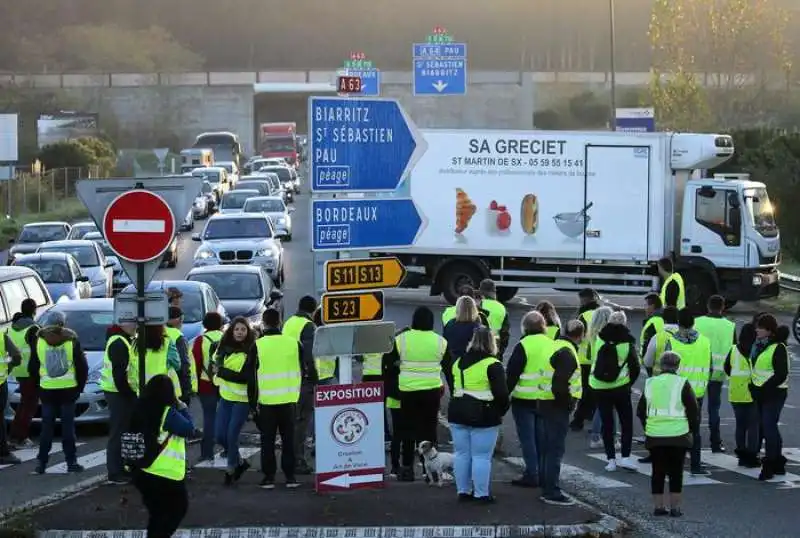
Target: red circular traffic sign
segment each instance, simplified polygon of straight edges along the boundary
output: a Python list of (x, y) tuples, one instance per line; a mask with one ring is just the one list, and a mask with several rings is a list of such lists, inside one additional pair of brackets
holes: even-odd
[(105, 238), (112, 250), (124, 260), (135, 263), (145, 263), (160, 257), (168, 248), (174, 238), (176, 223), (172, 210), (162, 197), (146, 190), (133, 190), (119, 195), (109, 205), (104, 214), (102, 226)]

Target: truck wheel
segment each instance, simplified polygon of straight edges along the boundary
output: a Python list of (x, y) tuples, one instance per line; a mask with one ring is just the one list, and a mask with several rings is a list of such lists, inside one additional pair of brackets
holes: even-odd
[(698, 271), (693, 271), (686, 274), (685, 284), (686, 304), (691, 311), (697, 315), (704, 313), (706, 310), (708, 298), (717, 292), (711, 278), (705, 273)]
[(796, 341), (800, 344), (800, 306), (798, 309), (793, 319), (792, 324), (792, 329), (793, 335)]
[(497, 287), (496, 297), (498, 301), (504, 304), (510, 301), (515, 297), (518, 292), (518, 288), (512, 287)]
[(442, 294), (446, 301), (452, 305), (456, 302), (459, 296), (459, 291), (463, 286), (468, 285), (476, 289), (482, 278), (481, 274), (473, 265), (466, 263), (455, 263), (443, 269), (444, 273), (440, 278)]

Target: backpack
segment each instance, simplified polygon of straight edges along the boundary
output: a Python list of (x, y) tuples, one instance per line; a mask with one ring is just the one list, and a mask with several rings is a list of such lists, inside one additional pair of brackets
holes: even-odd
[(57, 347), (48, 347), (45, 353), (44, 362), (45, 370), (49, 378), (59, 378), (65, 376), (69, 370), (69, 361), (67, 357), (67, 350), (62, 346)]
[(604, 342), (598, 351), (593, 370), (593, 376), (599, 381), (608, 383), (616, 381), (619, 376), (621, 369), (617, 352), (616, 344)]
[[(209, 378), (213, 378), (214, 366), (214, 356), (219, 346), (219, 341), (214, 341), (207, 335), (203, 335), (203, 339), (210, 341), (209, 358), (209, 372), (205, 368), (204, 362), (202, 359), (200, 362), (201, 370), (205, 371)], [(202, 344), (201, 346), (201, 351), (202, 349)], [(202, 355), (202, 350), (201, 352), (201, 357)]]

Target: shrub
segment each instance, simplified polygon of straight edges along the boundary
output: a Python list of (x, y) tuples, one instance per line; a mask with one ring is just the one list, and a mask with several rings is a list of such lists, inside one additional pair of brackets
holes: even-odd
[(60, 141), (43, 147), (38, 158), (46, 169), (67, 168), (85, 168), (93, 166), (99, 167), (101, 174), (108, 174), (116, 166), (116, 151), (112, 143), (108, 140), (96, 137), (85, 137), (70, 140)]

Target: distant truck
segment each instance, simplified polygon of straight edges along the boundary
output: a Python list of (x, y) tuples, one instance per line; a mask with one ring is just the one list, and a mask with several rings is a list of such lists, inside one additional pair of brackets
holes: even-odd
[(262, 157), (283, 157), (290, 165), (297, 166), (299, 161), (299, 156), (297, 134), (297, 126), (295, 122), (279, 122), (277, 123), (262, 123), (260, 126), (260, 152)]
[(371, 256), (397, 255), (409, 271), (405, 286), (431, 285), (431, 295), (441, 294), (453, 304), (463, 284), (477, 285), (483, 278), (492, 278), (498, 286), (498, 300), (509, 301), (522, 288), (550, 288), (573, 292), (588, 287), (611, 294), (643, 294), (660, 288), (656, 265), (661, 257), (670, 257), (685, 280), (687, 305), (700, 311), (711, 294), (722, 294), (729, 304), (779, 295), (780, 234), (765, 185), (738, 174), (703, 178), (704, 172), (729, 160), (734, 154), (733, 139), (728, 135), (653, 133), (454, 131), (422, 131), (429, 147), (409, 176), (409, 194), (426, 223), (411, 248), (374, 251)]
[(204, 168), (213, 166), (215, 162), (214, 154), (210, 148), (189, 148), (181, 151), (181, 173), (184, 174), (188, 173), (197, 168)]
[(212, 150), (215, 162), (220, 163), (226, 162), (235, 164), (237, 169), (241, 167), (242, 163), (241, 161), (243, 153), (239, 138), (236, 134), (228, 131), (213, 131), (199, 134), (196, 138), (193, 148), (207, 148)]

